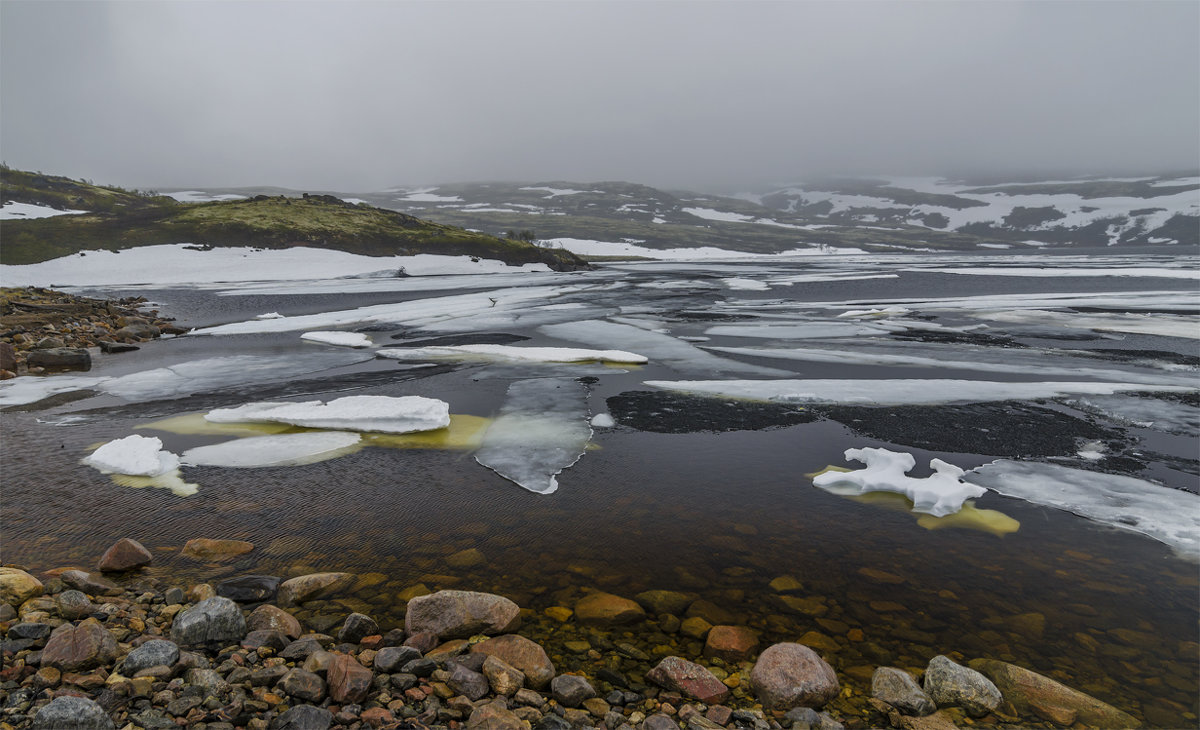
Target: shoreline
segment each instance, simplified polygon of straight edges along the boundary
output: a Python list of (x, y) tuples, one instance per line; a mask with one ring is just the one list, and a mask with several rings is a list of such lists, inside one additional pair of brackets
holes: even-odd
[(102, 300), (78, 296), (43, 287), (1, 287), (0, 292), (0, 380), (23, 376), (57, 372), (90, 370), (92, 358), (100, 353), (109, 354), (138, 350), (138, 344), (163, 336), (182, 334), (184, 330), (174, 325), (172, 318), (159, 316), (158, 309), (144, 310), (147, 299), (141, 296)]
[[(462, 590), (434, 592), (419, 584), (394, 598), (408, 603), (403, 625), (378, 624), (354, 592), (387, 580), (382, 574), (312, 573), (287, 578), (244, 574), (185, 586), (138, 572), (155, 557), (133, 539), (118, 540), (91, 571), (63, 567), (41, 573), (41, 580), (11, 565), (0, 571), (0, 627), (6, 635), (0, 684), (6, 703), (0, 727), (59, 728), (66, 711), (80, 727), (292, 728), (465, 728), (469, 730), (719, 730), (894, 727), (915, 730), (958, 727), (1141, 727), (1144, 722), (1027, 669), (980, 657), (934, 656), (920, 686), (920, 668), (877, 667), (871, 678), (872, 696), (851, 698), (851, 690), (804, 637), (765, 646), (751, 627), (710, 623), (701, 596), (657, 589), (630, 598), (593, 590), (569, 606), (552, 606), (538, 613), (495, 594)], [(193, 539), (182, 552), (211, 563), (254, 550), (250, 542)], [(662, 644), (644, 652), (642, 647), (669, 636), (687, 639), (682, 652)]]

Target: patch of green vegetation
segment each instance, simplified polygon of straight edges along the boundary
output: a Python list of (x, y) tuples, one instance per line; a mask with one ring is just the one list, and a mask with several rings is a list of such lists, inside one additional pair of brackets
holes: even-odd
[[(147, 245), (186, 243), (208, 246), (246, 246), (264, 248), (319, 247), (372, 256), (426, 254), (465, 255), (497, 259), (513, 264), (544, 263), (559, 271), (587, 267), (585, 262), (567, 251), (538, 248), (527, 241), (505, 239), (362, 204), (351, 204), (329, 195), (305, 195), (300, 198), (257, 196), (251, 199), (200, 203), (179, 203), (170, 198), (102, 187), (62, 178), (4, 170), (4, 183), (9, 199), (44, 205), (67, 200), (66, 208), (94, 210), (86, 214), (4, 222), (4, 244), (0, 251), (0, 264), (28, 264), (88, 250), (118, 250)], [(106, 199), (115, 201), (108, 206), (96, 205)]]

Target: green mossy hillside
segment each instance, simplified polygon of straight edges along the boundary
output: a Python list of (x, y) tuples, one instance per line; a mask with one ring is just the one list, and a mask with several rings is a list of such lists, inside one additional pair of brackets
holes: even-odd
[(200, 203), (180, 203), (171, 198), (99, 186), (71, 179), (4, 169), (0, 178), (3, 199), (64, 209), (85, 210), (89, 213), (25, 220), (6, 220), (3, 224), (0, 264), (30, 264), (88, 250), (118, 250), (149, 245), (183, 243), (221, 247), (284, 248), (302, 246), (340, 250), (370, 256), (427, 254), (466, 255), (496, 259), (512, 264), (544, 263), (559, 271), (588, 267), (585, 261), (566, 251), (539, 248), (525, 241), (505, 239), (362, 204), (351, 204), (329, 195), (305, 195), (301, 197), (257, 196), (249, 199)]

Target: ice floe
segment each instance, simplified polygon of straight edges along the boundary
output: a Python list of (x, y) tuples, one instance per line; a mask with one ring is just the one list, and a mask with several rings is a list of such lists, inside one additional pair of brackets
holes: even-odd
[(664, 364), (680, 372), (735, 373), (770, 375), (783, 375), (788, 373), (776, 369), (753, 365), (719, 357), (669, 335), (651, 331), (628, 324), (597, 320), (585, 320), (559, 324), (546, 325), (539, 328), (542, 333), (560, 339), (619, 348), (627, 348), (644, 354), (656, 362)]
[(727, 288), (735, 290), (760, 291), (765, 291), (770, 289), (769, 284), (765, 282), (741, 277), (729, 277), (722, 280)]
[(49, 207), (17, 202), (9, 202), (0, 207), (0, 220), (11, 220), (34, 219), (73, 214), (81, 214), (89, 212), (81, 210), (61, 210)]
[(972, 315), (980, 319), (1007, 323), (1045, 325), (1059, 327), (1065, 330), (1089, 330), (1132, 333), (1194, 339), (1200, 339), (1200, 323), (1194, 317), (1162, 314), (1093, 314), (1074, 312), (1064, 312), (1030, 309), (1000, 312), (982, 312)]
[(1185, 386), (1151, 386), (1139, 383), (1061, 382), (1009, 382), (944, 379), (837, 380), (819, 379), (811, 380), (762, 380), (645, 381), (645, 386), (703, 395), (789, 403), (819, 403), (887, 406), (906, 405), (930, 405), (1015, 400), (1034, 400), (1085, 394), (1109, 395), (1124, 391), (1188, 392), (1195, 389)]
[(1159, 399), (1131, 396), (1114, 395), (1110, 396), (1089, 396), (1068, 401), (1069, 405), (1077, 409), (1102, 415), (1126, 424), (1172, 433), (1200, 436), (1200, 408), (1185, 403)]
[(567, 363), (600, 361), (622, 364), (645, 364), (649, 359), (643, 355), (617, 350), (596, 350), (576, 348), (541, 347), (527, 347), (500, 345), (479, 344), (473, 345), (417, 347), (409, 348), (387, 348), (376, 351), (377, 356), (400, 360), (465, 359), (500, 360), (528, 362)]
[(1139, 532), (1174, 548), (1178, 552), (1194, 559), (1200, 558), (1200, 496), (1132, 477), (1077, 469), (1045, 463), (998, 460), (967, 472), (964, 478), (974, 484), (985, 487), (1003, 495), (1069, 512), (1115, 528)]
[(418, 396), (348, 396), (323, 403), (319, 401), (295, 402), (263, 402), (210, 411), (204, 418), (215, 423), (264, 422), (286, 423), (302, 427), (403, 434), (408, 432), (433, 430), (447, 427), (450, 423), (448, 403), (440, 400)]
[(180, 466), (180, 458), (174, 454), (164, 450), (162, 441), (155, 437), (147, 437), (139, 435), (131, 435), (124, 438), (111, 441), (101, 446), (82, 460), (87, 464), (106, 474), (120, 474), (151, 477), (169, 473)]
[(614, 419), (609, 413), (596, 413), (591, 420), (591, 425), (595, 428), (613, 428), (617, 425)]
[(269, 250), (241, 247), (204, 249), (182, 243), (138, 247), (117, 251), (87, 251), (35, 264), (19, 265), (0, 265), (0, 275), (8, 286), (47, 286), (78, 287), (152, 285), (211, 284), (215, 282), (273, 281), (320, 279), (350, 276), (385, 270), (396, 272), (402, 269), (411, 276), (524, 271), (550, 271), (545, 264), (528, 264), (515, 268), (495, 260), (425, 254), (410, 256), (373, 257), (326, 249), (299, 247)]
[(313, 342), (338, 346), (356, 348), (364, 348), (372, 346), (372, 340), (366, 335), (361, 333), (333, 331), (310, 331), (302, 334), (301, 339)]
[(913, 504), (912, 511), (942, 516), (959, 511), (966, 500), (980, 497), (986, 492), (985, 488), (963, 482), (961, 478), (964, 472), (961, 468), (936, 458), (929, 461), (934, 473), (925, 478), (914, 478), (906, 475), (916, 466), (915, 458), (909, 453), (895, 452), (880, 448), (850, 448), (844, 452), (846, 460), (864, 463), (866, 468), (846, 472), (828, 471), (813, 477), (813, 485), (840, 494), (860, 494), (877, 491), (894, 492), (906, 496)]
[(218, 466), (236, 468), (248, 468), (301, 465), (331, 459), (357, 450), (363, 438), (357, 433), (320, 431), (277, 435), (257, 436), (189, 449), (179, 457), (179, 461), (186, 466)]
[(717, 325), (705, 329), (705, 334), (711, 336), (724, 336), (745, 338), (790, 340), (791, 339), (817, 339), (851, 337), (856, 338), (866, 336), (884, 334), (890, 331), (875, 324), (840, 322), (811, 321), (807, 322), (757, 324)]
[(556, 476), (581, 458), (593, 433), (588, 419), (587, 392), (585, 386), (573, 379), (548, 378), (519, 381), (510, 385), (505, 403), (483, 437), (481, 446), (474, 456), (477, 462), (529, 491), (541, 494), (554, 493), (558, 487)]

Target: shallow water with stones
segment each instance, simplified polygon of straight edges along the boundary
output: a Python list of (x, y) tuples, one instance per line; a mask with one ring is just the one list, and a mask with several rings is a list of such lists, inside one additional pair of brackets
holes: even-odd
[[(700, 641), (646, 627), (591, 638), (597, 654), (575, 653), (565, 643), (599, 633), (545, 617), (543, 608), (571, 605), (590, 587), (628, 596), (653, 588), (692, 591), (713, 604), (709, 616), (762, 631), (763, 641), (802, 640), (821, 650), (849, 691), (836, 704), (845, 713), (863, 709), (872, 669), (885, 664), (920, 670), (938, 652), (1005, 660), (1042, 672), (1163, 728), (1195, 725), (1200, 674), (1196, 561), (1137, 533), (1098, 525), (1065, 512), (989, 493), (976, 502), (1021, 522), (1019, 531), (1002, 536), (963, 528), (928, 529), (895, 504), (851, 500), (816, 489), (805, 475), (843, 462), (846, 447), (883, 446), (915, 454), (919, 471), (934, 456), (968, 469), (1007, 456), (1154, 478), (1169, 488), (1196, 491), (1195, 435), (1129, 425), (1055, 401), (877, 409), (851, 405), (738, 407), (727, 401), (654, 391), (642, 381), (698, 378), (685, 362), (631, 367), (455, 363), (415, 370), (390, 361), (350, 358), (279, 378), (204, 386), (180, 397), (100, 395), (55, 405), (37, 404), (4, 414), (3, 560), (39, 569), (90, 564), (118, 537), (135, 536), (159, 556), (149, 574), (178, 583), (252, 573), (289, 575), (343, 569), (361, 576), (350, 596), (306, 604), (300, 614), (314, 627), (335, 625), (348, 610), (362, 610), (388, 628), (403, 623), (403, 592), (415, 585), (496, 591), (537, 612), (522, 632), (544, 643), (560, 671), (614, 669), (636, 682), (662, 652), (698, 657)], [(469, 449), (372, 447), (315, 465), (253, 469), (185, 468), (199, 493), (181, 498), (164, 489), (122, 487), (78, 461), (93, 444), (135, 433), (158, 436), (173, 453), (226, 438), (145, 429), (164, 418), (270, 397), (327, 399), (349, 394), (422, 395), (445, 399), (455, 414), (495, 416), (514, 380), (561, 376), (585, 378), (591, 412), (612, 412), (618, 428), (595, 430), (588, 452), (560, 475), (557, 493), (530, 494), (474, 462)], [(1196, 292), (1191, 280), (1125, 277), (1020, 278), (906, 272), (895, 262), (803, 262), (784, 265), (625, 266), (558, 280), (624, 284), (618, 289), (582, 292), (590, 318), (643, 317), (678, 335), (701, 336), (712, 325), (797, 317), (794, 303), (856, 302), (987, 294)], [(189, 327), (244, 320), (262, 312), (310, 313), (440, 295), (445, 292), (231, 296), (209, 289), (174, 289), (147, 294)], [(297, 362), (322, 349), (288, 333), (160, 340), (131, 355), (104, 358), (90, 375), (121, 375), (214, 356), (246, 354)], [(1157, 352), (1158, 362), (1196, 358), (1195, 339), (1126, 333), (1018, 331), (996, 325), (985, 331), (994, 346)], [(1054, 380), (1025, 375), (724, 356), (743, 365), (784, 370), (793, 378), (952, 378)], [(257, 550), (231, 564), (199, 564), (176, 555), (192, 537), (250, 539)], [(723, 278), (900, 272), (897, 278), (780, 284), (763, 291), (730, 290)], [(426, 335), (400, 323), (368, 328), (377, 345), (394, 346)], [(517, 319), (496, 332), (529, 337), (528, 344), (568, 346)], [(1144, 376), (1150, 369), (1102, 352), (1095, 366)], [(1081, 442), (1105, 442), (1110, 458), (1091, 464), (1075, 455)], [(889, 344), (947, 344), (911, 331), (877, 338)], [(767, 585), (781, 575), (801, 583), (788, 602)], [(930, 321), (953, 325), (971, 321), (963, 311), (938, 309)], [(630, 642), (651, 660), (608, 649), (613, 642)], [(746, 338), (715, 336), (705, 344), (745, 346)], [(751, 342), (798, 347), (830, 342)], [(483, 555), (478, 564), (459, 553), (474, 548)]]

